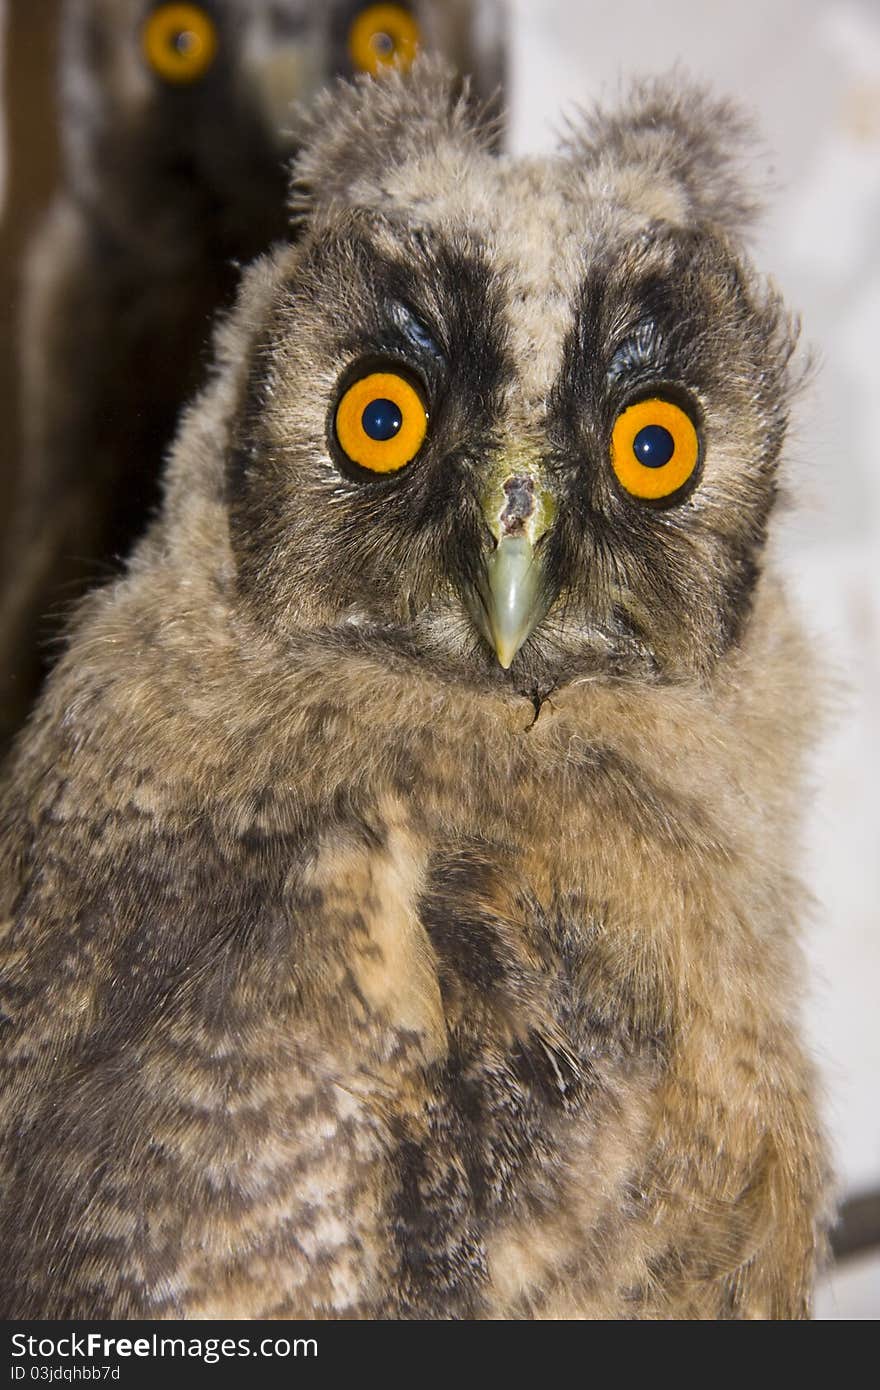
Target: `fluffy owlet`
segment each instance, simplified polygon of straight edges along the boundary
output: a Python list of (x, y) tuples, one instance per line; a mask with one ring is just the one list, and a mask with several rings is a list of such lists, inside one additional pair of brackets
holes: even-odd
[(726, 106), (676, 84), (641, 87), (622, 112), (584, 122), (554, 159), (510, 160), (491, 153), (479, 118), (434, 67), (341, 88), (321, 102), (295, 173), (298, 238), (247, 273), (209, 384), (187, 413), (170, 459), (164, 507), (120, 581), (88, 598), (8, 773), (3, 816), (1, 1308), (12, 1317), (793, 1318), (806, 1316), (825, 1203), (825, 1160), (798, 1023), (798, 889), (792, 874), (801, 756), (811, 725), (810, 658), (765, 551), (792, 388), (793, 327), (775, 293), (750, 267), (739, 235), (751, 201), (738, 179), (740, 123)]
[(286, 170), (296, 122), (293, 103), (308, 104), (331, 76), (410, 62), (418, 46), (445, 54), (490, 106), (498, 95), (503, 65), (503, 26), (499, 0), (403, 0), (381, 5), (361, 0), (209, 0), (198, 4), (156, 3), (152, 0), (68, 0), (64, 12), (60, 77), (64, 182), (29, 258), (23, 332), (23, 454), (18, 467), (20, 497), (0, 586), (0, 741), (22, 721), (50, 657), (60, 619), (86, 584), (107, 576), (143, 529), (158, 500), (160, 467), (181, 406), (201, 380), (212, 312), (232, 296), (240, 266), (287, 232)]

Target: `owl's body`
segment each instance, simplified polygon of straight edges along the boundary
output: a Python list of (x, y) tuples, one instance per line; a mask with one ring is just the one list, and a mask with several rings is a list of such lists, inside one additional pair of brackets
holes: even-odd
[[(172, 455), (165, 508), (121, 581), (88, 601), (9, 772), (3, 815), (2, 1308), (11, 1317), (805, 1317), (824, 1206), (824, 1158), (798, 1026), (797, 888), (791, 873), (800, 761), (812, 720), (808, 652), (762, 553), (786, 411), (790, 325), (724, 228), (744, 209), (728, 156), (729, 113), (699, 97), (652, 92), (552, 161), (496, 160), (442, 78), (424, 69), (415, 84), (393, 78), (322, 107), (299, 171), (300, 242), (252, 269), (219, 343), (216, 375), (188, 414)], [(700, 465), (661, 505), (622, 490), (612, 477), (607, 439), (627, 402), (658, 397), (686, 406), (700, 429)], [(383, 393), (402, 380), (425, 404), (424, 439), (401, 464), (382, 409), (362, 415), (380, 456), (348, 440), (344, 402), (380, 369)], [(531, 544), (537, 588), (523, 581), (517, 558)], [(503, 593), (521, 625), (515, 639), (501, 621)]]
[[(81, 591), (118, 569), (158, 505), (161, 468), (180, 410), (204, 378), (212, 315), (231, 300), (241, 267), (288, 233), (286, 164), (295, 141), (296, 103), (307, 105), (330, 78), (354, 69), (348, 36), (354, 22), (370, 8), (364, 1), (219, 0), (197, 7), (126, 0), (67, 0), (60, 72), (64, 181), (28, 258), (23, 315), (23, 452), (17, 466), (18, 500), (0, 584), (0, 743), (20, 724), (57, 649), (56, 634)], [(404, 0), (390, 10), (409, 15), (425, 48), (445, 53), (488, 102), (502, 78), (503, 32), (496, 0)], [(146, 47), (151, 17), (193, 11), (208, 18), (217, 48), (211, 64), (190, 81), (151, 69)]]

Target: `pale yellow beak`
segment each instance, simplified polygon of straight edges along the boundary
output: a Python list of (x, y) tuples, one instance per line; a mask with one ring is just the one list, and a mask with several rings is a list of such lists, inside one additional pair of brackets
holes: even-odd
[(554, 500), (533, 468), (508, 474), (491, 491), (484, 504), (484, 515), (495, 544), (484, 563), (482, 575), (468, 601), (468, 608), (475, 623), (494, 651), (501, 667), (508, 670), (516, 654), (546, 614), (553, 598), (544, 565), (541, 541), (551, 525), (554, 512)]
[(245, 57), (245, 67), (268, 127), (282, 149), (292, 140), (292, 128), (295, 122), (295, 104), (310, 104), (324, 84), (325, 76), (323, 63), (324, 55), (304, 42), (267, 42)]

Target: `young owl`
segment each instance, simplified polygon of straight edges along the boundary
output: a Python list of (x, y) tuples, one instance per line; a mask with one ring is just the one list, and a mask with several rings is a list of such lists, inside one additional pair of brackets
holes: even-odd
[(17, 470), (19, 501), (0, 590), (0, 742), (23, 720), (50, 657), (61, 617), (86, 585), (108, 575), (141, 533), (158, 500), (160, 467), (180, 409), (201, 380), (212, 312), (232, 296), (240, 265), (287, 232), (285, 201), (294, 102), (309, 103), (330, 76), (410, 62), (418, 46), (445, 53), (487, 102), (497, 97), (502, 74), (503, 28), (497, 0), (417, 0), (375, 5), (361, 0), (210, 0), (204, 4), (151, 3), (139, 0), (71, 0), (65, 8), (61, 68), (64, 183), (29, 258), (23, 332), (23, 454)]
[(0, 1300), (6, 1317), (804, 1318), (824, 1223), (825, 1159), (799, 1027), (798, 888), (792, 874), (802, 751), (812, 729), (811, 659), (765, 551), (791, 394), (794, 329), (775, 293), (750, 267), (739, 235), (752, 201), (739, 182), (740, 124), (728, 107), (678, 83), (641, 86), (623, 112), (586, 121), (554, 159), (497, 158), (484, 125), (440, 70), (343, 86), (321, 101), (295, 174), (298, 239), (255, 265), (220, 336), (213, 378), (186, 415), (170, 460), (164, 506), (122, 580), (88, 598), (7, 775), (0, 888), (4, 904)]

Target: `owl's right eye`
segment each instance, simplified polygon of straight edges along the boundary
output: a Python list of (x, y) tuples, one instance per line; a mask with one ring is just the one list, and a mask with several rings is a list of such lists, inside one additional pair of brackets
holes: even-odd
[(612, 468), (623, 489), (631, 496), (650, 503), (667, 504), (681, 497), (685, 488), (695, 479), (701, 458), (701, 441), (696, 425), (690, 415), (673, 401), (660, 397), (649, 397), (630, 405), (619, 414), (613, 428), (610, 451)]
[(142, 32), (142, 48), (149, 66), (165, 81), (175, 84), (187, 84), (199, 80), (208, 70), (215, 60), (218, 44), (216, 28), (209, 15), (198, 6), (189, 4), (164, 4), (155, 9), (146, 20)]
[(343, 393), (335, 412), (335, 434), (339, 446), (349, 461), (373, 473), (384, 474), (398, 471), (413, 460), (421, 448), (427, 432), (428, 412), (420, 391), (408, 377), (393, 371), (374, 371), (360, 378)]
[(418, 24), (409, 10), (400, 4), (372, 4), (359, 13), (351, 25), (348, 39), (349, 53), (354, 70), (375, 74), (383, 67), (395, 65), (405, 69), (411, 66), (417, 50), (420, 36)]

